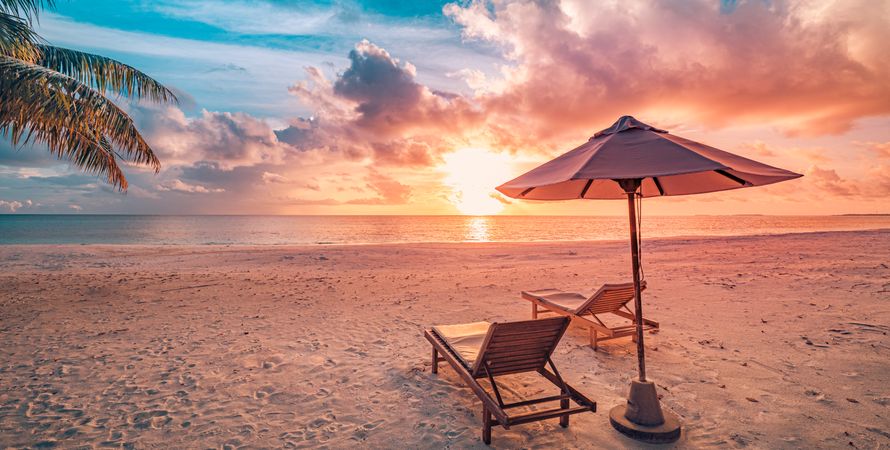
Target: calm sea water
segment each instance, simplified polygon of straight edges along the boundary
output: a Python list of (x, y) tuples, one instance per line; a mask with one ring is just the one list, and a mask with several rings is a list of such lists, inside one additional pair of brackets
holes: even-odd
[[(627, 239), (627, 219), (623, 217), (582, 216), (578, 217), (550, 216), (150, 216), (128, 215), (0, 215), (0, 244), (314, 244), (346, 244), (420, 242), (529, 241), (606, 240)], [(694, 216), (678, 217), (654, 216), (644, 218), (642, 228), (644, 237), (744, 235), (793, 233), (798, 232), (879, 229), (890, 229), (890, 216)]]

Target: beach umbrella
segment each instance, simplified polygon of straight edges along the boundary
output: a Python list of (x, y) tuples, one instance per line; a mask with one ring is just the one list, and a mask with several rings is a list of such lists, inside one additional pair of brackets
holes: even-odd
[(627, 404), (617, 406), (610, 411), (610, 420), (613, 426), (624, 434), (640, 440), (652, 442), (670, 442), (680, 437), (680, 421), (672, 414), (661, 410), (653, 383), (646, 378), (643, 332), (638, 221), (637, 210), (643, 197), (686, 195), (765, 185), (797, 178), (803, 175), (764, 164), (677, 136), (641, 122), (630, 116), (623, 116), (610, 127), (597, 133), (582, 145), (496, 188), (500, 192), (512, 198), (535, 200), (606, 199), (626, 199), (628, 204), (635, 312), (636, 338), (639, 378), (632, 381)]

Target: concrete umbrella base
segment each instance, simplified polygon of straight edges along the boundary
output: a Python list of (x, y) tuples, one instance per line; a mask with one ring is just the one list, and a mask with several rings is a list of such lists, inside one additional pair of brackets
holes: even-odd
[(629, 437), (639, 441), (651, 443), (668, 443), (676, 441), (681, 436), (681, 428), (679, 418), (669, 411), (662, 411), (657, 396), (654, 383), (648, 382), (633, 381), (627, 404), (616, 406), (610, 410), (610, 422), (615, 429)]

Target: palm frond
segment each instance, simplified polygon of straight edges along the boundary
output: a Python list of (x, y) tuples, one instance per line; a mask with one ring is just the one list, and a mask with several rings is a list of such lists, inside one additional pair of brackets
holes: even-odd
[[(118, 165), (118, 159), (128, 160), (138, 164), (146, 164), (158, 172), (160, 163), (149, 146), (136, 129), (131, 118), (111, 101), (92, 88), (76, 79), (41, 66), (12, 58), (0, 56), (0, 134), (10, 137), (14, 145), (31, 141), (44, 142), (57, 157), (68, 159), (86, 171), (104, 176), (108, 182), (121, 189), (126, 189), (126, 180)], [(122, 151), (123, 155), (113, 151), (115, 147)]]
[(36, 18), (44, 8), (54, 8), (55, 4), (55, 0), (0, 0), (0, 12), (18, 16), (23, 18), (30, 22), (32, 18)]
[(40, 39), (26, 20), (11, 14), (0, 12), (0, 54), (23, 60), (32, 61), (36, 60), (40, 54), (38, 46)]
[(175, 94), (160, 83), (144, 73), (130, 66), (106, 57), (74, 50), (46, 45), (38, 45), (41, 55), (33, 62), (37, 64), (62, 73), (102, 92), (113, 92), (120, 95), (137, 98), (145, 98), (154, 102), (178, 102)]

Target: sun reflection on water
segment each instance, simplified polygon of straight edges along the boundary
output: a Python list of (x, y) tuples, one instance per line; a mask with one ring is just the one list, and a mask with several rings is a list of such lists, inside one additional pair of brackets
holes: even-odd
[(489, 229), (490, 219), (488, 216), (470, 216), (466, 218), (466, 231), (464, 241), (482, 242), (486, 242), (490, 241)]

